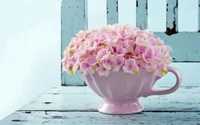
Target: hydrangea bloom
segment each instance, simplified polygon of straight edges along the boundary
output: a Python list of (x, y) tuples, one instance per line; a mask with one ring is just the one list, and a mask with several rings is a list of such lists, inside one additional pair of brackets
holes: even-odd
[(164, 41), (160, 39), (155, 37), (152, 33), (146, 30), (140, 30), (139, 28), (129, 25), (122, 25), (116, 24), (114, 25), (110, 25), (91, 30), (83, 31), (79, 31), (73, 39), (72, 37), (70, 44), (66, 48), (64, 52), (64, 58), (62, 59), (63, 67), (63, 71), (65, 71), (72, 77), (73, 73), (74, 75), (79, 69), (83, 75), (87, 75), (88, 73), (92, 74), (96, 72), (101, 76), (108, 76), (110, 72), (116, 72), (121, 69), (125, 72), (133, 74), (138, 74), (142, 68), (149, 72), (156, 72), (158, 76), (162, 77), (168, 72), (166, 66), (170, 64), (172, 60), (169, 54), (172, 49), (170, 46), (164, 44)]

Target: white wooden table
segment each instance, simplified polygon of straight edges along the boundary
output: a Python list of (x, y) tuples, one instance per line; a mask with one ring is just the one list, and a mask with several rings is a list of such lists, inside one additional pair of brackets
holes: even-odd
[[(153, 96), (145, 98), (140, 99), (141, 103), (145, 106), (145, 110), (141, 113), (128, 115), (110, 115), (102, 114), (97, 111), (97, 107), (102, 103), (102, 99), (95, 94), (87, 87), (57, 87), (47, 91), (34, 100), (29, 104), (7, 117), (1, 121), (0, 120), (0, 125), (53, 125), (51, 124), (60, 125), (122, 125), (126, 124), (135, 125), (145, 124), (154, 125), (200, 125), (200, 86), (198, 85), (181, 86), (176, 92), (169, 95), (157, 96)], [(170, 86), (158, 86), (156, 88), (167, 88)]]

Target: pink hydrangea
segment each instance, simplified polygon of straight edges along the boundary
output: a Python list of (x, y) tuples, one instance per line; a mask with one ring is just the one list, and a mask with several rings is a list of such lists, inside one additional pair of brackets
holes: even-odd
[(146, 30), (140, 30), (139, 28), (129, 25), (123, 25), (116, 24), (112, 25), (105, 26), (95, 29), (83, 31), (79, 31), (76, 36), (72, 38), (70, 44), (66, 48), (64, 52), (64, 58), (62, 59), (63, 67), (63, 71), (65, 71), (71, 76), (76, 73), (79, 69), (83, 75), (92, 74), (96, 72), (101, 76), (108, 76), (112, 72), (116, 72), (121, 69), (125, 72), (133, 74), (138, 74), (142, 68), (149, 72), (156, 72), (158, 76), (162, 77), (168, 72), (166, 66), (170, 64), (172, 60), (170, 54), (172, 49), (169, 45), (165, 45), (163, 40), (155, 37), (153, 33)]

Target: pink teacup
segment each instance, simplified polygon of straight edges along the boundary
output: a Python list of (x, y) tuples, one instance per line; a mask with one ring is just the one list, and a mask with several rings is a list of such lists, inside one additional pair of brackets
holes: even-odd
[(150, 73), (143, 69), (137, 75), (133, 75), (125, 72), (121, 70), (117, 72), (111, 72), (109, 76), (105, 77), (106, 76), (99, 76), (98, 73), (90, 74), (86, 75), (88, 76), (83, 76), (84, 80), (85, 80), (87, 85), (97, 94), (104, 99), (104, 101), (98, 109), (98, 111), (103, 113), (110, 114), (127, 114), (140, 112), (144, 110), (144, 109), (143, 105), (139, 103), (138, 98), (141, 97), (146, 97), (152, 95), (162, 95), (171, 93), (177, 90), (179, 87), (182, 81), (182, 77), (180, 72), (175, 68), (170, 66), (166, 67), (170, 73), (171, 71), (176, 77), (176, 83), (172, 88), (164, 90), (154, 90), (153, 87), (155, 83), (160, 77), (157, 76), (155, 72)]

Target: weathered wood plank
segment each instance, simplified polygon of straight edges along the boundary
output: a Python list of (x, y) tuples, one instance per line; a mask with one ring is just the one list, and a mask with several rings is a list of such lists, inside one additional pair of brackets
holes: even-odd
[(198, 17), (199, 26), (198, 28), (199, 30), (200, 33), (200, 0), (199, 1), (199, 8), (198, 13), (199, 11), (199, 17), (198, 15), (199, 19)]
[(144, 30), (142, 29), (147, 29), (147, 14), (148, 10), (147, 12), (148, 3), (147, 5), (147, 0), (136, 0), (136, 26), (141, 29)]
[(155, 33), (157, 36), (164, 40), (166, 44), (172, 46), (173, 50), (173, 52), (171, 54), (172, 57), (174, 62), (200, 62), (200, 43), (200, 32), (181, 32), (171, 35), (170, 36), (164, 33)]
[(166, 25), (167, 23), (166, 33), (169, 35), (176, 33), (177, 33), (178, 29), (178, 0), (167, 0), (167, 14), (166, 12), (167, 16), (167, 18)]
[[(71, 40), (71, 38), (75, 36), (75, 35), (79, 30), (83, 30), (87, 28), (86, 20), (85, 15), (85, 0), (62, 0), (61, 13), (61, 25), (62, 29), (61, 36), (61, 44), (62, 58), (63, 56), (63, 52)], [(84, 83), (80, 74), (81, 73), (76, 74), (73, 78), (69, 78), (69, 76), (64, 72), (62, 72), (62, 81), (61, 81), (63, 85), (69, 84), (72, 85), (84, 85)]]
[(85, 0), (85, 10), (84, 8), (85, 14), (84, 13), (85, 20), (85, 28), (87, 31), (88, 27), (88, 0)]
[(118, 23), (118, 0), (107, 0), (107, 24), (113, 24)]
[(124, 124), (131, 125), (133, 124), (136, 125), (146, 124), (151, 125), (199, 125), (200, 123), (200, 113), (198, 112), (165, 112), (145, 112), (137, 114), (127, 115), (107, 115), (95, 112), (43, 112), (45, 111), (37, 112), (31, 111), (29, 112), (16, 112), (10, 116), (1, 121), (0, 122), (1, 125), (41, 125), (45, 124), (49, 125), (53, 124), (60, 125), (126, 125)]
[[(50, 110), (59, 111), (63, 110), (68, 111), (78, 110), (83, 111), (97, 111), (98, 106), (101, 104), (102, 100), (100, 97), (95, 94), (87, 87), (73, 87), (76, 88), (80, 88), (75, 91), (76, 90), (69, 87), (69, 88), (65, 87), (67, 88), (60, 90), (64, 92), (62, 92), (58, 93), (53, 91), (52, 94), (44, 94), (34, 100), (29, 104), (22, 108), (21, 110)], [(180, 88), (174, 93), (168, 95), (158, 96), (151, 96), (147, 98), (142, 98), (140, 99), (141, 103), (146, 107), (145, 111), (159, 111), (157, 112), (164, 111), (179, 111), (183, 112), (196, 111), (200, 112), (200, 87), (198, 86), (191, 87), (193, 86), (189, 87), (184, 87)], [(80, 93), (77, 93), (79, 89)], [(159, 88), (162, 89), (167, 89), (165, 88)], [(70, 93), (65, 93), (68, 91)], [(70, 90), (75, 90), (73, 91)]]

